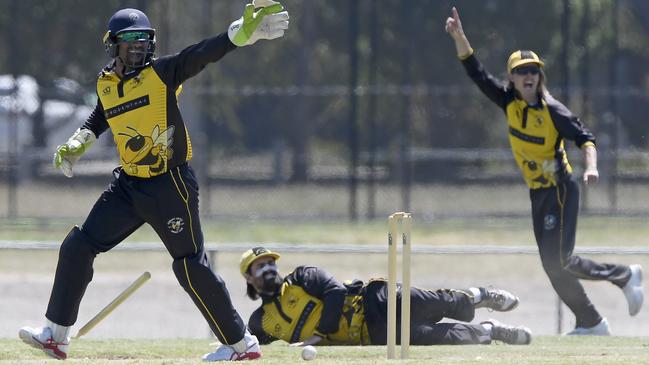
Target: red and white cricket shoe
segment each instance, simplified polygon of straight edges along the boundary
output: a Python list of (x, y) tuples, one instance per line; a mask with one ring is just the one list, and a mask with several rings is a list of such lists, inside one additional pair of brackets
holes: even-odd
[[(238, 343), (231, 345), (222, 344), (213, 352), (205, 354), (202, 358), (203, 361), (231, 361), (252, 360), (260, 358), (262, 354), (260, 346), (257, 337), (246, 331), (243, 339)], [(238, 347), (240, 351), (236, 351)]]
[(24, 327), (19, 330), (19, 336), (22, 340), (22, 341), (35, 348), (42, 350), (48, 355), (56, 359), (65, 360), (67, 357), (69, 342), (69, 337), (63, 342), (55, 342), (52, 336), (52, 330), (48, 327), (34, 328), (28, 327)]

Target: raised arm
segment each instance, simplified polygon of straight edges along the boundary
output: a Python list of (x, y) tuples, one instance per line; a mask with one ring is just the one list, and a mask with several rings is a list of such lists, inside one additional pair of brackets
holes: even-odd
[(502, 82), (489, 73), (475, 56), (473, 51), (463, 29), (458, 10), (453, 6), (451, 17), (447, 18), (445, 27), (446, 31), (454, 41), (458, 57), (462, 62), (468, 75), (485, 95), (502, 109), (505, 110), (508, 102), (511, 96)]
[(454, 6), (452, 9), (452, 16), (447, 18), (445, 28), (446, 31), (451, 37), (454, 41), (457, 53), (458, 59), (459, 57), (462, 61), (472, 55), (473, 51), (467, 38), (464, 32), (460, 18), (457, 10)]
[(207, 64), (215, 62), (219, 60), (229, 52), (237, 48), (228, 38), (226, 32), (216, 36), (187, 47), (177, 54), (162, 57), (156, 60), (153, 67), (167, 85), (175, 89), (186, 80), (194, 76), (204, 69)]
[(207, 64), (218, 61), (229, 52), (237, 48), (253, 44), (261, 39), (271, 40), (282, 37), (289, 24), (289, 16), (281, 4), (270, 0), (254, 0), (252, 4), (247, 4), (242, 17), (234, 22), (229, 26), (228, 31), (188, 47), (177, 54), (160, 58), (154, 65), (155, 70), (163, 79), (165, 83), (174, 89), (186, 80), (194, 76), (204, 69)]

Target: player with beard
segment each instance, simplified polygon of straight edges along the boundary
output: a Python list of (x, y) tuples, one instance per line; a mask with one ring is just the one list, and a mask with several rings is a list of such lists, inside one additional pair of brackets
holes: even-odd
[[(310, 266), (300, 266), (284, 277), (279, 273), (276, 261), (280, 255), (263, 247), (256, 247), (245, 252), (241, 257), (240, 270), (247, 283), (247, 295), (253, 300), (262, 298), (262, 305), (251, 315), (248, 325), (250, 332), (256, 336), (262, 344), (283, 340), (294, 346), (319, 345), (386, 345), (387, 321), (387, 282), (382, 279), (371, 280), (366, 283), (357, 280), (341, 283), (324, 270)], [(479, 324), (459, 323), (437, 323), (445, 318), (466, 322), (473, 320), (476, 308), (487, 308), (498, 311), (510, 311), (517, 307), (519, 299), (507, 291), (474, 287), (466, 290), (440, 289), (435, 291), (416, 288), (411, 288), (411, 345), (463, 344), (488, 344), (495, 340), (511, 344), (529, 344), (531, 340), (531, 330), (521, 326), (515, 327), (506, 325), (494, 320), (489, 320)], [(397, 303), (401, 302), (401, 293), (399, 289)]]

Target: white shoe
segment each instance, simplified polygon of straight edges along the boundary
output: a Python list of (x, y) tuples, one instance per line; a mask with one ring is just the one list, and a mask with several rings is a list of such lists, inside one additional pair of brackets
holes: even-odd
[(506, 290), (490, 288), (479, 288), (481, 295), (481, 301), (475, 304), (475, 308), (480, 308), (485, 307), (497, 311), (510, 311), (516, 308), (519, 304), (519, 298)]
[(69, 342), (69, 337), (63, 342), (55, 342), (52, 337), (52, 330), (48, 327), (34, 328), (28, 327), (24, 327), (19, 330), (19, 336), (22, 340), (22, 341), (35, 348), (42, 350), (48, 355), (56, 359), (65, 360), (67, 357)]
[[(202, 360), (205, 361), (229, 361), (252, 360), (262, 357), (261, 349), (257, 337), (246, 331), (243, 339), (239, 343), (231, 345), (222, 344), (213, 352), (203, 355)], [(242, 351), (237, 351), (237, 347), (241, 347)]]
[(602, 320), (596, 325), (592, 327), (587, 328), (583, 327), (577, 327), (573, 330), (564, 335), (581, 335), (604, 336), (610, 336), (611, 334), (608, 322), (606, 318), (602, 318)]
[(531, 331), (527, 327), (521, 326), (510, 326), (493, 319), (490, 319), (480, 323), (483, 325), (491, 325), (491, 339), (514, 345), (527, 345), (531, 343), (532, 339)]
[(628, 282), (622, 289), (627, 300), (629, 313), (632, 317), (638, 314), (642, 306), (644, 297), (642, 283), (642, 269), (641, 265), (635, 265), (630, 265), (629, 267), (631, 271), (631, 276)]

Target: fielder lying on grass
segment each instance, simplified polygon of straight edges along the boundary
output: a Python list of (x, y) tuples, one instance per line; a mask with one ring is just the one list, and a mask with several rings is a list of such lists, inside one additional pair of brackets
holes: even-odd
[[(387, 301), (386, 280), (377, 279), (364, 283), (359, 280), (341, 283), (325, 271), (316, 267), (300, 266), (284, 278), (279, 274), (276, 261), (281, 255), (262, 247), (257, 247), (245, 252), (241, 257), (240, 270), (247, 282), (247, 295), (254, 300), (262, 298), (262, 305), (250, 316), (249, 325), (250, 332), (256, 336), (262, 344), (283, 340), (295, 346), (316, 345), (386, 345), (387, 321)], [(411, 288), (411, 345), (463, 344), (488, 344), (495, 340), (511, 344), (529, 344), (531, 340), (531, 330), (522, 326), (508, 326), (492, 319), (479, 324), (461, 323), (438, 323), (445, 318), (466, 322), (473, 320), (476, 308), (488, 308), (498, 311), (510, 311), (517, 307), (519, 299), (508, 291), (473, 287), (466, 290), (443, 289), (431, 290)], [(399, 290), (397, 302), (400, 307), (401, 294)], [(397, 317), (397, 327), (401, 321)]]

